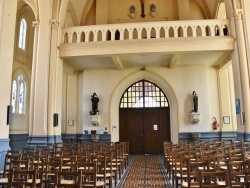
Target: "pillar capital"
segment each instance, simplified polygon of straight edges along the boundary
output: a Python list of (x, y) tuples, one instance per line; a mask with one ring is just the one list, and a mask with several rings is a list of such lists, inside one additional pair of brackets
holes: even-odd
[(243, 10), (241, 9), (236, 9), (233, 13), (234, 18), (237, 20), (242, 20), (243, 12)]
[(58, 27), (60, 24), (58, 20), (57, 19), (53, 19), (51, 20), (50, 21), (50, 22), (52, 29), (58, 29)]
[(35, 29), (35, 31), (38, 30), (39, 24), (40, 26), (40, 21), (33, 21), (32, 23), (32, 27), (36, 28)]

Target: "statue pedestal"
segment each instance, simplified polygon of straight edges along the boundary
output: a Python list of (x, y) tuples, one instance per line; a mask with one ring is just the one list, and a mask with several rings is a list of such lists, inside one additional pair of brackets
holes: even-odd
[(192, 124), (198, 124), (200, 120), (200, 113), (198, 112), (192, 112), (191, 115), (191, 120)]
[(91, 119), (92, 125), (97, 126), (100, 124), (100, 115), (91, 115)]

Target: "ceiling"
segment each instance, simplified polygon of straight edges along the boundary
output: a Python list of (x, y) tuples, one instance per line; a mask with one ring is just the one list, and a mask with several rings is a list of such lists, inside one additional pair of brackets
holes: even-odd
[[(230, 52), (232, 52), (228, 50), (206, 51), (202, 51), (187, 52), (189, 49), (185, 52), (177, 52), (143, 53), (131, 52), (124, 54), (93, 55), (81, 56), (64, 58), (64, 62), (68, 64), (76, 70), (102, 69), (110, 69), (121, 70), (132, 67), (158, 66), (168, 67), (173, 69), (182, 66), (192, 66), (196, 65), (209, 66), (222, 66), (230, 57)], [(207, 6), (207, 7), (212, 17), (215, 16), (216, 5), (222, 0), (206, 0), (202, 2)], [(77, 0), (70, 0), (73, 6), (77, 13), (78, 20), (80, 20), (80, 13), (84, 6), (87, 1)], [(199, 3), (201, 1), (196, 1)], [(98, 54), (98, 52), (94, 54)]]
[(189, 52), (167, 53), (148, 53), (126, 54), (127, 55), (122, 54), (113, 56), (112, 55), (100, 56), (92, 56), (72, 57), (69, 59), (64, 59), (64, 62), (68, 64), (76, 70), (101, 69), (115, 69), (120, 70), (132, 67), (160, 66), (171, 68), (176, 68), (182, 66), (192, 66), (196, 65), (209, 66), (216, 66), (223, 65), (225, 61), (230, 57), (230, 51), (207, 51), (205, 52)]

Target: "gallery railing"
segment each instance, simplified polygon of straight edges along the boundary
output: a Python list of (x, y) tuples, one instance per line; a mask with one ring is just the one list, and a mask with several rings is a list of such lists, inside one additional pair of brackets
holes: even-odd
[(62, 31), (63, 43), (82, 43), (99, 42), (121, 40), (138, 40), (145, 39), (145, 40), (154, 38), (158, 39), (163, 38), (170, 38), (193, 37), (204, 37), (223, 36), (230, 35), (230, 24), (229, 20), (222, 20), (213, 19), (209, 20), (199, 20), (177, 21), (148, 22), (138, 23), (127, 23), (117, 24), (95, 25), (89, 26), (67, 27), (63, 28)]

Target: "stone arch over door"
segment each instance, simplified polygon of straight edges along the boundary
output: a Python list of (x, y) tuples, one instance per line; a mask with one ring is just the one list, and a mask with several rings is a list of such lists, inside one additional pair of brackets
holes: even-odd
[[(159, 86), (166, 95), (169, 101), (170, 111), (170, 116), (171, 138), (174, 144), (178, 142), (178, 130), (179, 126), (178, 117), (178, 107), (177, 100), (175, 94), (173, 90), (166, 80), (165, 80), (156, 74), (151, 72), (145, 71), (138, 71), (126, 77), (122, 80), (119, 83), (115, 88), (113, 92), (110, 100), (109, 109), (109, 132), (111, 132), (112, 137), (112, 141), (119, 141), (119, 110), (120, 100), (125, 90), (132, 84), (140, 80), (146, 79), (147, 80), (151, 81)], [(118, 129), (114, 132), (112, 131), (112, 127), (114, 127), (115, 125)]]

